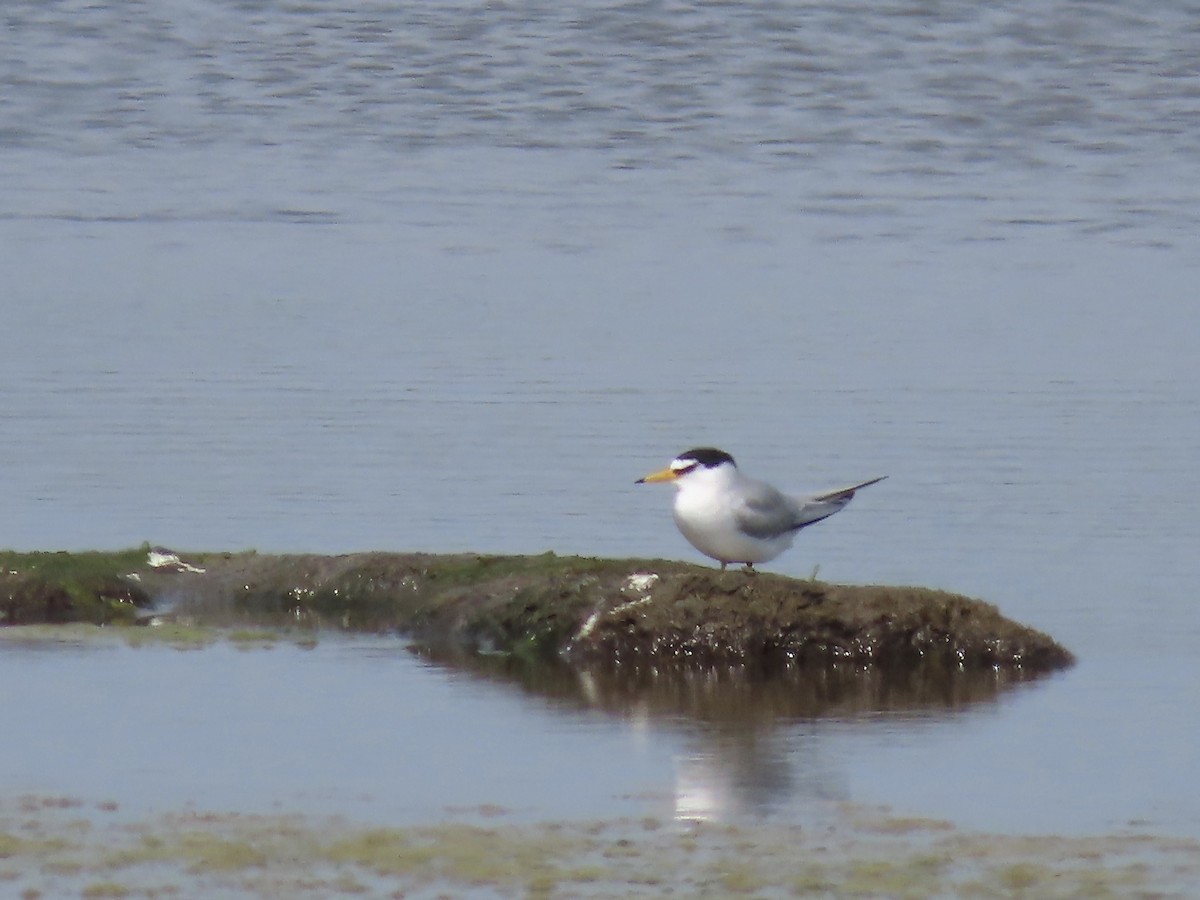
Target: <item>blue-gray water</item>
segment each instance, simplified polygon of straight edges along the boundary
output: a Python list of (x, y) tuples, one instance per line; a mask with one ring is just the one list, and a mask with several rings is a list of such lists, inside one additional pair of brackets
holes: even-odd
[[(1100, 830), (1135, 821), (1200, 835), (1198, 684), (1200, 496), (1200, 252), (1200, 72), (1195, 61), (1200, 8), (1177, 1), (1135, 11), (1120, 3), (666, 3), (335, 5), (177, 0), (167, 3), (8, 3), (0, 15), (0, 466), (5, 545), (24, 549), (122, 547), (145, 540), (185, 549), (521, 551), (695, 557), (669, 521), (669, 495), (631, 482), (690, 446), (713, 443), (735, 453), (744, 470), (801, 491), (890, 474), (769, 568), (841, 581), (922, 583), (978, 595), (1058, 638), (1081, 657), (1076, 669), (972, 711), (920, 717), (876, 715), (852, 728), (809, 731), (775, 758), (829, 760), (836, 795), (986, 827)], [(532, 742), (629, 740), (630, 721), (534, 714), (516, 700), (497, 700)], [(641, 739), (653, 760), (676, 732), (651, 725)], [(466, 706), (443, 740), (474, 740)], [(130, 652), (76, 658), (81, 673)], [(312, 740), (331, 738), (315, 714)]]

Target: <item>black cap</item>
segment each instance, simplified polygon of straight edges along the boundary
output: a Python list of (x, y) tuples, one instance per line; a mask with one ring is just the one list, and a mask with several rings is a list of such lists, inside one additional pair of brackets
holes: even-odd
[(724, 463), (728, 463), (736, 467), (736, 463), (731, 455), (719, 449), (707, 447), (692, 449), (680, 454), (676, 459), (683, 460), (693, 460), (707, 468), (714, 468)]

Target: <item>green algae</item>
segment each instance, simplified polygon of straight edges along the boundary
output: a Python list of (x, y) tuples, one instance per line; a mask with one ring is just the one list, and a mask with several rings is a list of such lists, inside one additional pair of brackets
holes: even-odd
[(127, 886), (119, 883), (107, 881), (103, 881), (90, 884), (84, 887), (81, 892), (81, 897), (85, 900), (104, 900), (109, 897), (113, 900), (119, 900), (131, 896), (132, 890)]
[(139, 610), (153, 605), (151, 598), (129, 574), (146, 565), (148, 547), (112, 552), (44, 552), (22, 553), (0, 550), (0, 625), (11, 625), (42, 622), (69, 622), (78, 621), (102, 624), (134, 621)]
[[(0, 855), (9, 892), (21, 896), (199, 896), (316, 898), (343, 894), (376, 896), (480, 894), (503, 897), (616, 897), (705, 896), (1071, 898), (1139, 897), (1190, 898), (1200, 884), (1200, 841), (1140, 834), (1077, 837), (975, 833), (862, 808), (827, 811), (810, 826), (637, 821), (521, 823), (499, 813), (489, 824), (459, 821), (401, 827), (360, 826), (341, 819), (179, 812), (137, 822), (114, 818), (112, 811), (24, 800), (20, 804), (0, 800)], [(95, 827), (79, 828), (80, 815), (95, 817)]]
[(530, 887), (535, 883), (543, 886), (554, 885), (567, 876), (559, 863), (579, 850), (579, 845), (562, 833), (544, 832), (533, 841), (520, 829), (482, 827), (458, 824), (448, 824), (417, 829), (374, 829), (349, 835), (323, 848), (321, 855), (333, 863), (360, 865), (378, 876), (399, 877), (416, 884), (459, 883), (508, 887)]

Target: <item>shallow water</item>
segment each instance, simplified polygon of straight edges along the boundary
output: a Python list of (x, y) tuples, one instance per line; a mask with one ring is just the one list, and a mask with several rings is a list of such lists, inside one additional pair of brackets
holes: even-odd
[(3, 728), (21, 739), (3, 742), (0, 759), (12, 787), (33, 795), (61, 796), (115, 808), (131, 820), (174, 811), (337, 814), (359, 821), (404, 824), (503, 814), (508, 821), (581, 820), (647, 816), (724, 821), (809, 821), (833, 803), (854, 799), (866, 773), (847, 763), (845, 749), (893, 739), (898, 723), (907, 732), (922, 732), (924, 723), (984, 710), (1017, 684), (999, 673), (893, 675), (852, 667), (764, 680), (733, 669), (674, 674), (649, 667), (611, 671), (532, 668), (498, 658), (425, 660), (393, 638), (330, 638), (311, 646), (287, 642), (222, 641), (199, 650), (160, 645), (127, 646), (120, 636), (71, 631), (57, 641), (43, 633), (26, 640), (15, 630), (0, 646), (0, 683), (4, 684)]
[[(339, 813), (366, 821), (413, 824), (457, 814), (469, 817), (485, 806), (501, 807), (519, 817), (597, 817), (616, 814), (632, 801), (621, 796), (655, 789), (670, 771), (668, 753), (636, 753), (637, 736), (606, 725), (600, 716), (554, 714), (539, 703), (421, 664), (396, 641), (334, 641), (309, 649), (286, 644), (258, 650), (224, 643), (192, 652), (163, 647), (129, 648), (120, 643), (55, 648), (6, 646), (0, 657), (5, 683), (25, 685), (6, 696), (5, 732), (22, 734), (22, 741), (6, 741), (2, 754), (11, 774), (8, 784), (23, 791), (116, 803), (132, 818), (187, 808), (218, 811)], [(579, 770), (602, 769), (613, 757), (629, 760), (622, 774), (606, 783), (580, 783)], [(557, 764), (571, 758), (579, 768)]]
[[(1029, 4), (671, 4), (327, 6), (179, 1), (146, 9), (106, 3), (8, 4), (0, 54), (0, 478), (8, 546), (31, 549), (129, 546), (143, 540), (185, 548), (345, 551), (375, 548), (695, 557), (670, 524), (667, 495), (631, 483), (684, 448), (710, 442), (733, 452), (747, 471), (800, 490), (890, 474), (771, 567), (844, 581), (921, 583), (984, 597), (1063, 642), (1081, 657), (1075, 670), (967, 709), (781, 725), (764, 772), (830, 764), (826, 792), (989, 828), (1099, 830), (1142, 819), (1158, 828), (1200, 834), (1196, 755), (1200, 561), (1200, 358), (1195, 355), (1197, 259), (1195, 8), (1180, 2), (1134, 12), (1117, 3)], [(463, 745), (486, 706), (509, 728), (552, 745), (646, 746), (654, 775), (595, 788), (604, 797), (673, 785), (680, 733), (619, 716), (544, 708), (516, 690), (451, 679), (462, 712), (436, 725), (444, 745)], [(117, 660), (154, 706), (170, 708), (148, 666), (204, 666), (225, 649), (176, 658), (161, 650), (31, 654), (4, 648), (4, 664), (23, 685), (37, 661), (84, 685)], [(372, 677), (354, 651), (232, 655), (250, 667), (322, 661), (323, 678)], [(121, 713), (95, 691), (94, 740), (119, 740)], [(369, 659), (424, 684), (451, 677), (415, 664)], [(292, 724), (322, 733), (341, 709), (315, 707)], [(552, 755), (540, 777), (569, 781), (574, 770)], [(99, 790), (110, 770), (81, 766), (77, 778)], [(611, 751), (589, 768), (611, 773)]]

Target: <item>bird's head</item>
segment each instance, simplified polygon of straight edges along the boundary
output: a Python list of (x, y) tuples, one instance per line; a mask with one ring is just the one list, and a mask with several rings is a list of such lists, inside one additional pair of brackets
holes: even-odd
[(676, 482), (679, 487), (689, 476), (717, 471), (736, 468), (736, 463), (731, 455), (719, 449), (708, 447), (690, 449), (677, 456), (666, 468), (652, 473), (640, 479), (636, 483)]

